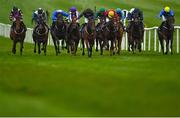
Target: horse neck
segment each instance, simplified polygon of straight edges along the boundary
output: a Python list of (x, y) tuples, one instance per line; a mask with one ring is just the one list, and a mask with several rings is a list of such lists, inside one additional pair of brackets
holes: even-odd
[(166, 26), (171, 28), (174, 24), (174, 19), (172, 18), (170, 18), (166, 20)]
[[(95, 29), (95, 25), (93, 21), (89, 21), (87, 25), (87, 29), (88, 31), (93, 32), (93, 30)], [(94, 28), (94, 29), (93, 28)]]
[(15, 25), (16, 29), (16, 30), (20, 30), (21, 22), (20, 20), (16, 20), (16, 27)]

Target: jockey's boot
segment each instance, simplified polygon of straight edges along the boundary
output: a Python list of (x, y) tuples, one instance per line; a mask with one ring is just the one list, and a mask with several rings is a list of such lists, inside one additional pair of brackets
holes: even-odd
[(14, 29), (16, 24), (17, 23), (13, 22), (11, 28), (12, 29)]
[(126, 27), (126, 31), (128, 34), (131, 27), (131, 24), (133, 23), (129, 22), (128, 26)]
[(159, 31), (163, 29), (162, 28), (165, 22), (163, 21), (158, 29)]
[(55, 25), (55, 21), (53, 21), (52, 24), (51, 29), (54, 29)]
[(44, 22), (44, 24), (48, 29), (49, 30), (50, 30), (49, 26), (45, 23), (47, 22)]
[(86, 24), (87, 23), (83, 23), (81, 28), (80, 29), (81, 33), (84, 28)]
[(24, 23), (23, 21), (22, 24), (23, 28), (24, 26), (25, 31), (27, 31), (27, 28), (25, 24)]
[(96, 27), (96, 31), (98, 31), (100, 28), (99, 29), (100, 23), (98, 23)]
[(123, 31), (125, 31), (125, 27), (121, 21), (120, 23), (123, 29)]

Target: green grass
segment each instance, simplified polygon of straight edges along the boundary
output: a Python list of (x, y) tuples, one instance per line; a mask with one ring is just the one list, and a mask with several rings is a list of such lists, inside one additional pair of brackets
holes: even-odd
[[(19, 56), (19, 44), (18, 46), (16, 55), (11, 54), (11, 49), (12, 43), (10, 39), (0, 37), (0, 116), (180, 116), (180, 93), (179, 95), (180, 87), (180, 54), (168, 55), (163, 55), (157, 52), (145, 52), (134, 54), (123, 51), (120, 56), (109, 56), (109, 52), (105, 52), (105, 55), (101, 56), (97, 52), (93, 52), (93, 57), (89, 58), (81, 56), (81, 50), (78, 50), (77, 56), (72, 56), (63, 51), (61, 55), (55, 57), (54, 47), (48, 46), (47, 56), (35, 54), (33, 54), (33, 45), (25, 43), (23, 56)], [(58, 9), (68, 10), (72, 6), (77, 6), (80, 12), (86, 7), (94, 8), (94, 6), (100, 7), (103, 6), (107, 8), (115, 8), (119, 7), (123, 9), (129, 9), (133, 7), (137, 7), (143, 10), (146, 26), (149, 27), (155, 26), (160, 24), (160, 20), (156, 18), (163, 6), (168, 5), (172, 7), (175, 12), (176, 20), (176, 25), (180, 25), (180, 8), (179, 10), (180, 0), (94, 0), (12, 0), (0, 0), (1, 8), (0, 13), (1, 15), (0, 22), (5, 23), (9, 23), (9, 13), (13, 5), (16, 5), (24, 11), (24, 20), (28, 27), (34, 27), (31, 23), (31, 18), (32, 10), (36, 9), (40, 7), (47, 9), (52, 13), (53, 10)]]
[(54, 47), (48, 46), (47, 56), (35, 54), (33, 54), (33, 45), (25, 43), (23, 56), (19, 56), (19, 48), (16, 55), (11, 54), (11, 48), (12, 42), (6, 38), (0, 37), (0, 116), (180, 116), (180, 101), (179, 103), (180, 95), (179, 93), (180, 89), (180, 79), (179, 81), (180, 73), (180, 55), (176, 54), (172, 55), (163, 55), (157, 52), (145, 52), (134, 54), (124, 52), (119, 56), (114, 56), (110, 57), (107, 51), (104, 56), (100, 56), (98, 52), (93, 52), (93, 57), (91, 58), (81, 56), (81, 52), (79, 49), (77, 56), (72, 56), (63, 51), (61, 55), (55, 56)]
[(99, 8), (103, 6), (107, 8), (115, 8), (120, 7), (120, 8), (129, 10), (130, 8), (135, 7), (139, 8), (144, 12), (144, 16), (146, 27), (150, 27), (159, 25), (161, 21), (161, 20), (158, 19), (157, 16), (162, 8), (167, 5), (169, 5), (175, 11), (176, 25), (180, 25), (180, 8), (179, 10), (180, 1), (178, 0), (34, 0), (36, 1), (28, 0), (1, 0), (0, 3), (1, 4), (2, 4), (0, 12), (1, 16), (0, 18), (0, 22), (7, 23), (11, 23), (9, 22), (9, 18), (8, 16), (11, 9), (13, 5), (17, 5), (20, 9), (21, 8), (24, 13), (24, 20), (28, 27), (32, 27), (31, 21), (32, 11), (40, 7), (45, 8), (43, 9), (48, 9), (51, 13), (52, 15), (52, 11), (56, 9), (62, 9), (67, 11), (71, 6), (77, 6), (80, 12), (81, 11), (86, 8), (89, 7), (94, 9), (94, 6), (98, 6), (96, 7)]

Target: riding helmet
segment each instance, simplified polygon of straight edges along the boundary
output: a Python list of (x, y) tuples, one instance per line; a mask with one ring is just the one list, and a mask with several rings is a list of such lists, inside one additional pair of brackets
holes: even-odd
[(168, 13), (169, 11), (170, 13), (170, 7), (166, 6), (164, 9), (164, 11)]
[(105, 12), (105, 7), (104, 9), (103, 7), (98, 10), (101, 12)]
[(73, 12), (77, 11), (76, 7), (74, 6), (70, 8), (70, 11)]
[(14, 6), (13, 7), (13, 11), (17, 11), (18, 9), (18, 7)]
[(109, 11), (108, 16), (110, 18), (114, 17), (114, 11)]
[(42, 14), (43, 10), (42, 8), (38, 8), (38, 14)]

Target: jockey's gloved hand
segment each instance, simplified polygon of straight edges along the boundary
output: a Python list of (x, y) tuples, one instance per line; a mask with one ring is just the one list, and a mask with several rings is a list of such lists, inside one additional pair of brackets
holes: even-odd
[(16, 18), (13, 17), (12, 21), (14, 21), (12, 22), (16, 21)]
[(65, 18), (66, 23), (69, 19), (67, 18)]

